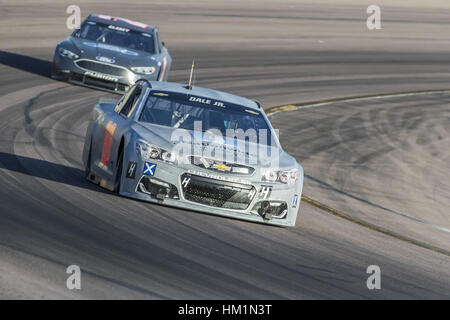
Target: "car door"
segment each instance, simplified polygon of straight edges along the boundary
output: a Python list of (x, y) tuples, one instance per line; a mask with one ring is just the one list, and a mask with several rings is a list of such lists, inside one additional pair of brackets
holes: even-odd
[(142, 90), (140, 85), (136, 85), (130, 89), (119, 101), (113, 109), (104, 110), (105, 112), (105, 120), (100, 122), (95, 141), (92, 141), (95, 145), (94, 151), (91, 156), (94, 164), (92, 168), (93, 172), (110, 183), (114, 181), (115, 174), (117, 166), (117, 160), (119, 148), (122, 138), (130, 126), (133, 120), (129, 118), (129, 116), (137, 103), (141, 94)]
[(121, 106), (115, 110), (114, 120), (117, 125), (113, 139), (114, 142), (111, 151), (115, 156), (113, 160), (112, 167), (117, 169), (118, 165), (117, 161), (118, 159), (121, 143), (123, 143), (123, 147), (125, 147), (127, 133), (129, 133), (134, 120), (131, 116), (139, 103), (140, 103), (143, 89), (141, 84), (136, 84), (132, 89), (133, 91), (130, 95), (125, 103)]

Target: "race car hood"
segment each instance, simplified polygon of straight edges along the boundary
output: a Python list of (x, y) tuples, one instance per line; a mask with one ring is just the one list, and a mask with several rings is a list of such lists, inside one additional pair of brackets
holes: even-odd
[(156, 55), (151, 54), (140, 51), (137, 51), (104, 43), (86, 40), (73, 37), (69, 37), (68, 41), (68, 45), (75, 47), (80, 58), (94, 60), (101, 62), (119, 65), (128, 68), (134, 66), (151, 66), (158, 67), (158, 63)]
[[(211, 158), (224, 161), (224, 152), (231, 152), (234, 157), (242, 160), (235, 163), (246, 165), (251, 165), (264, 168), (268, 168), (276, 166), (280, 168), (291, 168), (295, 167), (297, 163), (295, 159), (276, 145), (269, 147), (250, 142), (242, 143), (234, 140), (230, 143), (220, 136), (192, 131), (186, 130), (178, 130), (173, 128), (157, 125), (145, 123), (137, 123), (132, 127), (139, 137), (148, 143), (172, 152), (176, 152), (181, 149), (188, 152), (196, 150), (201, 150), (202, 154), (211, 155)], [(218, 153), (220, 157), (214, 156), (213, 150)]]

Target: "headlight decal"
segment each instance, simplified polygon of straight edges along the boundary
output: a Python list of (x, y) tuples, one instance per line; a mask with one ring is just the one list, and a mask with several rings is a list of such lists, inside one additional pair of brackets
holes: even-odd
[(176, 154), (150, 144), (141, 140), (137, 140), (135, 143), (135, 149), (137, 154), (147, 161), (150, 160), (161, 160), (170, 163), (177, 163), (177, 158)]
[(149, 75), (154, 73), (156, 69), (152, 65), (151, 67), (145, 66), (139, 66), (135, 67), (131, 67), (131, 70), (135, 72), (140, 74), (144, 74)]
[(294, 184), (298, 181), (299, 175), (297, 169), (292, 169), (288, 170), (269, 170), (264, 173), (262, 179), (262, 181), (274, 182), (278, 182), (290, 185)]
[(79, 57), (78, 55), (69, 50), (65, 49), (61, 47), (58, 49), (58, 53), (62, 56), (67, 57), (71, 59), (78, 59)]

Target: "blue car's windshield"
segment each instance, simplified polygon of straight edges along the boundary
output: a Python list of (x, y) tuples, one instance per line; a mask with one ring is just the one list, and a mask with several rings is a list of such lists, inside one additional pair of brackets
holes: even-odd
[(217, 101), (202, 98), (170, 93), (153, 92), (149, 97), (141, 114), (139, 121), (164, 126), (189, 130), (197, 130), (200, 122), (203, 133), (208, 130), (215, 129), (220, 131), (224, 135), (228, 134), (227, 130), (234, 130), (241, 129), (245, 132), (250, 129), (254, 129), (258, 135), (262, 133), (266, 134), (267, 144), (270, 144), (271, 131), (267, 122), (261, 113), (252, 109)]
[(80, 30), (74, 36), (84, 39), (102, 43), (117, 46), (124, 47), (129, 49), (142, 51), (153, 54), (154, 52), (154, 41), (152, 33), (140, 32), (125, 28), (117, 27), (113, 25), (104, 24), (92, 21), (87, 21), (81, 26)]

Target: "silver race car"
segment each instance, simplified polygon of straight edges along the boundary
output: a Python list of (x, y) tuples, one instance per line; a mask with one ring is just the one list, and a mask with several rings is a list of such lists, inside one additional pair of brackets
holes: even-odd
[(124, 196), (161, 204), (230, 217), (283, 226), (294, 226), (297, 218), (303, 185), (303, 170), (293, 157), (283, 151), (276, 134), (264, 112), (257, 102), (219, 91), (166, 82), (139, 81), (118, 101), (101, 101), (94, 107), (92, 120), (88, 126), (83, 154), (83, 159), (87, 180)]
[(52, 78), (64, 80), (77, 84), (106, 90), (118, 93), (123, 93), (140, 78), (155, 81), (166, 81), (171, 65), (171, 56), (161, 40), (157, 28), (141, 23), (117, 17), (91, 14), (84, 20), (79, 29), (75, 30), (68, 38), (57, 45), (55, 50), (52, 67)]

